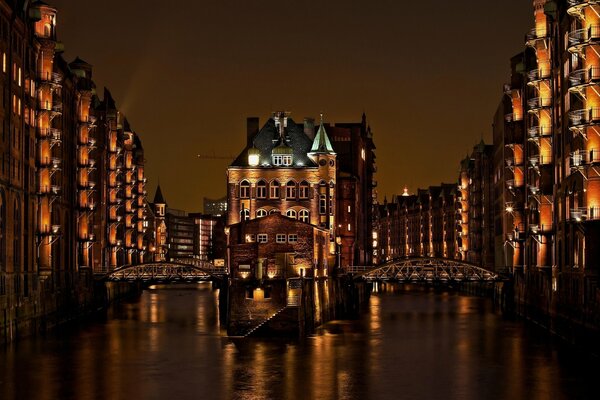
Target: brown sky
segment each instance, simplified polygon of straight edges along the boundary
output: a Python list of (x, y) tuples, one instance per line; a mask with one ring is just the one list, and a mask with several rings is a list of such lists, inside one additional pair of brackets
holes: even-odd
[(357, 122), (364, 109), (374, 132), (377, 148), (379, 196), (400, 192), (405, 183), (413, 189), (456, 179), (459, 161), (482, 136), (490, 142), (492, 116), (501, 97), (503, 83), (508, 79), (510, 57), (523, 49), (524, 35), (532, 23), (532, 8), (530, 0), (411, 0), (249, 0), (83, 0), (46, 0), (59, 8), (59, 35), (69, 59), (78, 55), (93, 65), (97, 87), (107, 86), (143, 141), (146, 153), (150, 197), (159, 177), (168, 205), (190, 211), (202, 210), (202, 196), (215, 197), (225, 195), (225, 160), (198, 160), (196, 153), (237, 154), (244, 145), (246, 116), (260, 116), (262, 121), (274, 110), (287, 109), (297, 121), (324, 112), (326, 121)]

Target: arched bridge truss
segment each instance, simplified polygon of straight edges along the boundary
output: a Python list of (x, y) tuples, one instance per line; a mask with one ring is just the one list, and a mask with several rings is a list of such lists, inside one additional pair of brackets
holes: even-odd
[(410, 258), (394, 260), (378, 266), (351, 266), (345, 268), (346, 272), (353, 275), (357, 279), (363, 279), (369, 281), (414, 282), (453, 282), (476, 281), (494, 281), (499, 280), (499, 275), (475, 265), (465, 262), (456, 260), (437, 258), (416, 257)]
[(227, 277), (227, 270), (223, 267), (215, 267), (212, 263), (198, 260), (194, 260), (188, 263), (184, 262), (154, 262), (136, 265), (127, 265), (119, 268), (106, 275), (106, 280), (111, 281), (120, 281), (133, 282), (137, 281), (151, 283), (197, 282), (222, 280)]

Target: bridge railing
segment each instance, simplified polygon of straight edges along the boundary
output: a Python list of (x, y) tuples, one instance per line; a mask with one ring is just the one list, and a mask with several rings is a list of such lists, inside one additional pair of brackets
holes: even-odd
[(472, 264), (456, 260), (420, 257), (418, 258), (410, 258), (391, 261), (378, 266), (348, 266), (342, 268), (346, 273), (354, 275), (357, 279), (410, 282), (429, 281), (494, 281), (499, 279), (497, 274)]
[(206, 260), (202, 260), (195, 258), (180, 258), (171, 260), (175, 263), (190, 265), (200, 268), (212, 274), (219, 275), (227, 275), (228, 273), (227, 266), (223, 265), (224, 266), (216, 266), (212, 263)]
[(345, 266), (341, 268), (347, 273), (352, 274), (358, 274), (367, 272), (374, 269), (376, 267), (374, 266)]

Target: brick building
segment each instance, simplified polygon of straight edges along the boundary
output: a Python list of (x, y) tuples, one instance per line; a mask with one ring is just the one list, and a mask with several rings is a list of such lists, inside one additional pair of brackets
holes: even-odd
[[(35, 328), (35, 319), (66, 304), (75, 309), (89, 301), (93, 288), (91, 277), (94, 273), (102, 274), (125, 263), (134, 262), (143, 252), (143, 212), (139, 212), (145, 204), (143, 150), (138, 136), (131, 130), (107, 94), (102, 101), (96, 95), (91, 66), (79, 58), (69, 63), (62, 57), (62, 47), (56, 35), (57, 9), (41, 1), (0, 1), (0, 46), (1, 68), (0, 75), (2, 135), (0, 142), (0, 331), (3, 339), (13, 337), (15, 331)], [(65, 316), (70, 311), (66, 305), (63, 310)]]
[(341, 265), (369, 264), (373, 257), (374, 206), (376, 202), (375, 159), (373, 137), (364, 114), (361, 122), (328, 124), (321, 122), (315, 133), (314, 119), (305, 118), (302, 124), (294, 122), (286, 113), (278, 112), (260, 130), (258, 118), (248, 118), (247, 146), (228, 169), (228, 224), (236, 223), (244, 219), (251, 219), (278, 212), (328, 230), (330, 235), (330, 252), (338, 254)]
[(311, 224), (297, 220), (293, 220), (280, 214), (272, 214), (268, 216), (235, 224), (229, 226), (229, 245), (231, 256), (230, 264), (232, 277), (244, 279), (283, 279), (297, 277), (323, 277), (331, 275), (333, 264), (333, 257), (329, 251), (329, 232)]

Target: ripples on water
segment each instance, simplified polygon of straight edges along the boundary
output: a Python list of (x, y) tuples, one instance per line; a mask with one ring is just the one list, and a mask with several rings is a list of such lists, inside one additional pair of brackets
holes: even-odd
[(328, 324), (302, 343), (259, 339), (230, 342), (219, 325), (218, 294), (205, 284), (196, 288), (166, 287), (145, 291), (139, 299), (117, 305), (102, 318), (61, 329), (43, 338), (23, 340), (0, 351), (0, 399), (177, 399), (491, 399), (530, 400), (599, 398), (597, 386), (591, 386), (591, 373), (597, 374), (597, 360), (593, 363), (594, 369), (571, 349), (560, 347), (539, 330), (506, 320), (494, 313), (488, 300), (413, 287), (401, 289), (393, 285), (372, 297), (368, 310), (357, 321), (338, 321)]

